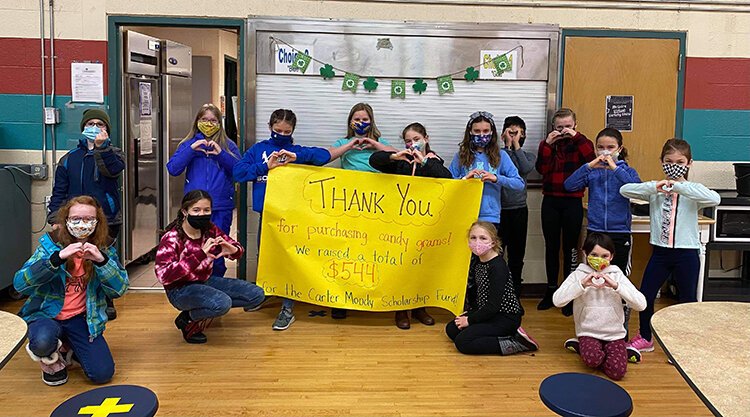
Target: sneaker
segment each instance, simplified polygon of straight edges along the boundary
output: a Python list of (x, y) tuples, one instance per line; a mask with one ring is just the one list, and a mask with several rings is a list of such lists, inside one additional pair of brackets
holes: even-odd
[(641, 361), (641, 354), (638, 349), (635, 348), (631, 346), (627, 346), (626, 349), (628, 362), (633, 363), (640, 363)]
[(210, 322), (210, 320), (193, 321), (190, 316), (188, 311), (182, 311), (175, 320), (175, 324), (178, 329), (181, 330), (184, 340), (188, 343), (193, 344), (201, 344), (207, 342), (207, 337), (201, 332), (207, 327)]
[(553, 288), (548, 288), (546, 293), (542, 300), (538, 303), (537, 308), (537, 310), (547, 310), (554, 306), (552, 299), (555, 289)]
[(292, 311), (286, 308), (282, 308), (277, 318), (273, 324), (272, 327), (273, 330), (285, 330), (295, 321), (295, 317)]
[(577, 338), (570, 338), (565, 341), (564, 344), (565, 349), (577, 354), (580, 352), (580, 344)]
[(500, 354), (504, 356), (518, 353), (531, 351), (536, 350), (534, 345), (530, 343), (522, 336), (517, 332), (515, 335), (502, 337), (498, 337), (498, 340), (500, 348)]
[(64, 367), (56, 372), (52, 371), (45, 371), (43, 364), (42, 379), (45, 384), (49, 386), (57, 386), (65, 384), (68, 380), (68, 373), (66, 368)]
[(270, 298), (269, 296), (265, 296), (263, 300), (258, 305), (250, 307), (245, 307), (242, 309), (246, 312), (252, 312), (260, 310), (269, 300)]
[(630, 340), (630, 342), (626, 345), (636, 349), (641, 352), (650, 352), (654, 351), (654, 345), (652, 341), (648, 341), (640, 336), (639, 331), (634, 338)]
[(538, 343), (520, 326), (517, 330), (517, 335), (516, 333), (517, 338), (521, 338), (518, 340), (527, 347), (529, 351), (535, 351), (539, 349)]

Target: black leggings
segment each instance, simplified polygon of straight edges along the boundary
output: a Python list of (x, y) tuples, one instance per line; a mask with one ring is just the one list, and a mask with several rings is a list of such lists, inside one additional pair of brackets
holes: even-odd
[(501, 238), (503, 247), (507, 249), (508, 265), (511, 275), (516, 296), (520, 298), (522, 281), (522, 274), (527, 240), (528, 222), (528, 207), (513, 209), (503, 209), (501, 213)]
[(560, 237), (562, 232), (563, 268), (564, 280), (578, 265), (578, 242), (583, 219), (583, 212), (582, 199), (577, 197), (566, 197), (544, 196), (541, 206), (541, 217), (542, 229), (545, 240), (545, 260), (548, 289), (557, 288), (559, 272)]
[(519, 327), (521, 323), (521, 315), (497, 314), (491, 321), (472, 324), (461, 330), (455, 325), (454, 321), (450, 321), (446, 326), (446, 333), (450, 339), (454, 342), (458, 351), (465, 354), (501, 354), (500, 346), (498, 338), (513, 335)]

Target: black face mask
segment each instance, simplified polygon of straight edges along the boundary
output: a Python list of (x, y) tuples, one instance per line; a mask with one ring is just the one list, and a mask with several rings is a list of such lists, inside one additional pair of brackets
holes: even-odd
[(187, 218), (188, 223), (190, 226), (203, 232), (207, 231), (211, 226), (211, 215), (188, 215)]

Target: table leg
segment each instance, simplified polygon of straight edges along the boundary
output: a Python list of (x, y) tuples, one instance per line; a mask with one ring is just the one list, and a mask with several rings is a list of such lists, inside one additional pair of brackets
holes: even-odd
[(696, 292), (696, 298), (698, 302), (703, 301), (703, 294), (704, 280), (706, 275), (706, 271), (708, 267), (706, 264), (706, 244), (708, 243), (710, 231), (710, 225), (701, 225), (699, 230), (700, 238), (700, 242), (701, 246), (699, 252), (699, 261), (700, 263), (698, 280)]

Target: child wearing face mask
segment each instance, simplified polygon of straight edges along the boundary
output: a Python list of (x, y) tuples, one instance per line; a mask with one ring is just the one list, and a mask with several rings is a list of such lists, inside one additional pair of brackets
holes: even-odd
[(574, 272), (570, 274), (553, 296), (553, 303), (560, 308), (575, 299), (573, 314), (577, 339), (576, 348), (585, 364), (593, 369), (602, 369), (607, 376), (614, 380), (621, 380), (626, 373), (628, 361), (636, 362), (640, 360), (640, 354), (637, 350), (627, 347), (624, 339), (626, 331), (623, 325), (624, 313), (621, 305), (624, 300), (633, 310), (640, 311), (646, 307), (646, 299), (633, 285), (616, 264), (611, 264), (615, 251), (615, 246), (612, 240), (605, 234), (593, 232), (587, 236), (583, 246), (586, 262), (580, 264)]
[[(596, 140), (596, 158), (587, 164), (583, 165), (564, 181), (566, 191), (575, 192), (588, 188), (589, 192), (587, 213), (588, 233), (595, 232), (605, 233), (614, 242), (615, 248), (612, 262), (628, 277), (630, 273), (630, 258), (632, 243), (630, 201), (619, 193), (620, 187), (625, 184), (641, 182), (637, 172), (626, 163), (627, 150), (623, 145), (622, 134), (615, 128), (606, 128), (598, 133)], [(624, 327), (627, 333), (630, 312), (626, 306)]]
[(527, 241), (528, 221), (527, 192), (527, 175), (533, 171), (536, 158), (534, 154), (521, 149), (525, 141), (526, 135), (526, 125), (524, 120), (517, 116), (510, 116), (505, 119), (502, 131), (502, 139), (504, 143), (503, 152), (507, 154), (517, 169), (524, 183), (524, 187), (520, 191), (505, 187), (501, 189), (501, 225), (500, 236), (508, 256), (508, 264), (514, 284), (515, 293), (520, 299), (522, 282), (522, 274)]
[[(370, 158), (373, 153), (379, 151), (398, 152), (386, 139), (381, 137), (381, 133), (375, 124), (374, 111), (369, 104), (360, 102), (354, 105), (349, 112), (346, 138), (337, 139), (329, 149), (332, 161), (340, 157), (342, 169), (370, 172), (379, 172), (379, 170), (370, 165)], [(332, 308), (331, 316), (335, 319), (346, 319), (347, 309)]]
[[(125, 160), (122, 151), (111, 144), (110, 137), (112, 133), (108, 114), (100, 109), (92, 108), (84, 111), (80, 122), (81, 134), (77, 147), (69, 151), (61, 157), (55, 170), (53, 190), (48, 207), (47, 223), (54, 227), (58, 210), (72, 197), (89, 194), (99, 202), (107, 218), (109, 233), (113, 239), (117, 239), (122, 224), (121, 201), (118, 180), (125, 167)], [(113, 302), (108, 299), (107, 315), (110, 321), (116, 319), (116, 312)]]
[[(173, 176), (178, 176), (185, 172), (184, 194), (199, 189), (208, 191), (213, 200), (212, 214), (211, 221), (216, 225), (226, 234), (230, 233), (232, 221), (232, 215), (235, 204), (233, 199), (234, 195), (233, 169), (239, 158), (240, 153), (236, 144), (228, 138), (222, 125), (222, 114), (219, 108), (212, 104), (206, 104), (201, 107), (196, 116), (190, 132), (180, 143), (177, 149), (166, 165), (168, 173)], [(215, 259), (213, 271), (215, 276), (223, 277), (227, 269), (223, 257)]]
[(455, 155), (449, 167), (454, 179), (480, 179), (483, 183), (483, 189), (478, 220), (493, 223), (499, 235), (501, 218), (501, 189), (506, 188), (517, 191), (524, 189), (525, 184), (508, 154), (500, 150), (499, 141), (499, 135), (492, 114), (480, 110), (470, 115), (459, 150)]
[(212, 222), (212, 199), (209, 193), (203, 190), (192, 190), (184, 196), (176, 219), (166, 228), (167, 232), (161, 239), (156, 255), (155, 270), (156, 276), (163, 285), (169, 302), (180, 311), (174, 323), (187, 343), (196, 344), (204, 343), (208, 340), (203, 332), (213, 318), (226, 314), (231, 307), (242, 307), (246, 309), (252, 309), (260, 305), (264, 299), (264, 293), (261, 288), (247, 281), (216, 276), (213, 272), (214, 259), (224, 257), (235, 260), (242, 257), (244, 250), (240, 244), (232, 239)]
[(472, 254), (467, 291), (467, 311), (457, 317), (446, 325), (446, 333), (454, 343), (458, 351), (465, 354), (492, 354), (507, 355), (523, 352), (532, 352), (538, 350), (538, 344), (520, 327), (523, 310), (515, 293), (508, 268), (503, 259), (495, 226), (489, 222), (477, 221), (471, 227), (468, 234), (469, 244)]
[[(385, 151), (374, 152), (370, 157), (369, 164), (374, 168), (385, 173), (436, 178), (452, 178), (451, 172), (445, 168), (443, 160), (430, 149), (428, 136), (425, 127), (419, 123), (412, 123), (403, 130), (402, 135), (406, 149), (397, 152)], [(412, 310), (412, 317), (426, 325), (433, 326), (435, 322), (423, 306)], [(398, 328), (406, 330), (410, 328), (410, 323), (408, 311), (398, 311), (395, 315), (395, 321)]]
[[(593, 145), (582, 133), (575, 130), (577, 126), (575, 112), (566, 108), (560, 108), (552, 117), (553, 130), (549, 133), (546, 139), (540, 142), (537, 156), (536, 169), (542, 176), (542, 192), (541, 217), (542, 229), (545, 241), (545, 263), (547, 279), (547, 289), (545, 295), (537, 306), (537, 310), (547, 310), (553, 306), (552, 296), (557, 288), (560, 266), (559, 262), (562, 234), (563, 268), (563, 277), (574, 270), (578, 256), (578, 242), (583, 219), (582, 190), (570, 191), (565, 189), (564, 182), (576, 169), (596, 158)], [(572, 305), (567, 305), (562, 310), (563, 314), (569, 317), (572, 313)]]
[(382, 138), (380, 132), (375, 123), (374, 112), (371, 106), (366, 103), (357, 103), (351, 108), (348, 118), (347, 133), (346, 137), (336, 140), (330, 150), (332, 160), (341, 157), (341, 168), (367, 172), (380, 172), (369, 164), (371, 154), (377, 151), (386, 151), (397, 152), (386, 139)]
[[(270, 138), (256, 143), (251, 148), (247, 150), (243, 157), (235, 166), (233, 172), (234, 180), (238, 182), (252, 182), (252, 209), (260, 215), (257, 238), (258, 251), (259, 251), (262, 226), (262, 213), (268, 176), (270, 171), (278, 167), (291, 163), (321, 166), (331, 161), (331, 153), (323, 148), (302, 146), (295, 144), (292, 135), (296, 127), (297, 118), (292, 110), (284, 109), (277, 109), (272, 113), (268, 125), (270, 132)], [(283, 299), (282, 308), (276, 320), (272, 326), (273, 330), (286, 330), (295, 320), (293, 312), (294, 301), (290, 299)], [(338, 150), (340, 155), (344, 150)]]
[(700, 267), (699, 253), (701, 245), (699, 237), (698, 218), (699, 210), (718, 205), (721, 201), (719, 194), (698, 183), (687, 181), (688, 171), (692, 163), (692, 157), (690, 145), (682, 139), (673, 138), (666, 141), (661, 152), (661, 160), (666, 179), (636, 184), (626, 184), (619, 190), (623, 197), (648, 200), (650, 209), (650, 242), (652, 246), (652, 254), (644, 273), (640, 290), (646, 298), (648, 307), (640, 313), (640, 332), (628, 343), (640, 351), (653, 352), (653, 343), (650, 322), (654, 312), (654, 302), (658, 291), (670, 275), (675, 279), (679, 292), (679, 302), (697, 302), (696, 294)]
[(114, 360), (103, 335), (107, 321), (106, 308), (106, 298), (117, 298), (124, 294), (128, 287), (128, 278), (126, 270), (119, 262), (113, 240), (109, 235), (106, 217), (99, 203), (92, 196), (77, 196), (70, 199), (57, 210), (56, 227), (39, 239), (39, 245), (32, 256), (15, 275), (13, 283), (16, 290), (29, 297), (18, 314), (28, 323), (28, 343), (26, 349), (31, 358), (41, 365), (43, 383), (52, 386), (62, 385), (68, 381), (68, 369), (74, 362), (79, 363), (90, 382), (100, 384), (108, 382), (114, 374)]

